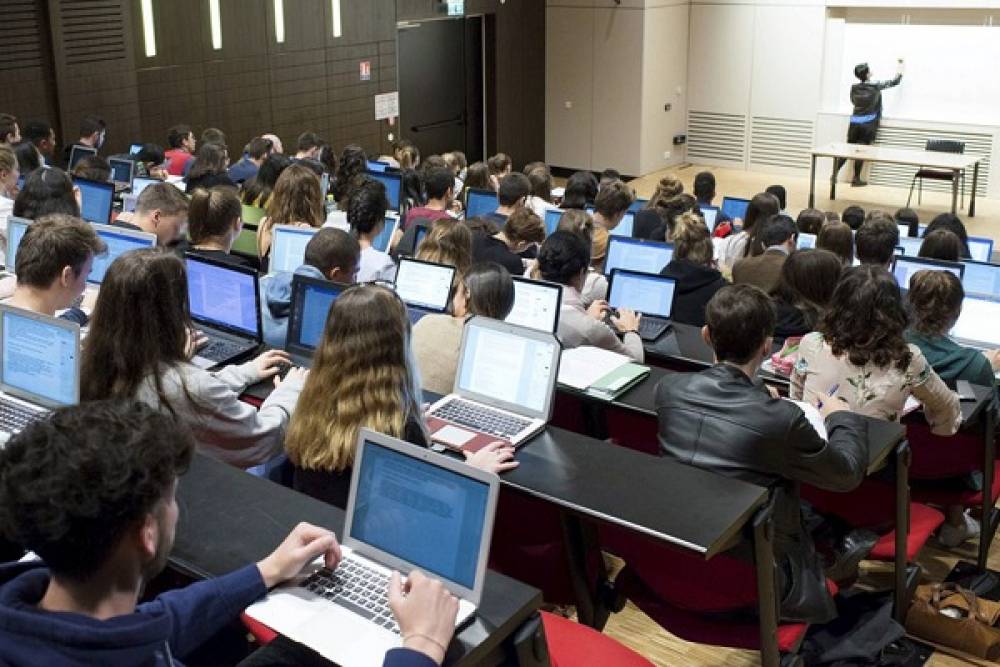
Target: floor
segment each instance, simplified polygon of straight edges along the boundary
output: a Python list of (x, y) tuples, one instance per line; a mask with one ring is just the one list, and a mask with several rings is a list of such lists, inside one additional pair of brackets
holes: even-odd
[[(657, 665), (693, 667), (749, 667), (760, 664), (755, 652), (724, 649), (685, 642), (669, 634), (630, 603), (623, 612), (613, 615), (606, 628), (606, 633), (642, 654)], [(788, 192), (788, 209), (794, 214), (807, 205), (809, 179), (714, 167), (707, 169), (716, 174), (718, 196), (728, 194), (747, 198), (773, 184), (783, 184)], [(838, 201), (831, 203), (824, 195), (817, 198), (817, 209), (842, 211), (847, 205), (856, 204), (868, 209), (880, 207), (891, 212), (905, 204), (906, 191), (881, 187), (852, 188), (845, 184), (838, 188)], [(959, 558), (975, 562), (976, 542), (970, 542), (957, 552), (937, 548), (931, 540), (918, 559), (927, 580), (941, 581)], [(981, 199), (977, 201), (977, 217), (970, 219), (960, 214), (971, 235), (988, 236), (1000, 240), (1000, 201)], [(946, 195), (925, 194), (923, 207), (918, 210), (922, 222), (929, 221), (935, 214), (948, 211), (950, 200)], [(994, 664), (949, 655), (940, 648), (927, 664), (931, 667), (952, 667)], [(864, 582), (889, 587), (889, 570), (877, 563), (865, 568)], [(649, 197), (664, 171), (631, 182), (640, 197)], [(694, 175), (704, 169), (695, 165), (669, 170), (684, 182), (686, 191), (690, 191)], [(1000, 548), (995, 543), (990, 554), (989, 567), (1000, 571)]]

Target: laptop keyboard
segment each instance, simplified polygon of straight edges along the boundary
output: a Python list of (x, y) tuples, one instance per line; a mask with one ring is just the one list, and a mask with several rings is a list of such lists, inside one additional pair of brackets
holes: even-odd
[(528, 427), (531, 421), (494, 410), (481, 405), (460, 399), (454, 399), (431, 412), (432, 416), (464, 426), (497, 437), (510, 439)]
[(670, 324), (661, 320), (642, 318), (639, 323), (638, 332), (641, 338), (645, 340), (654, 340), (664, 333)]
[(226, 361), (242, 353), (250, 347), (245, 343), (216, 338), (211, 340), (207, 345), (197, 351), (197, 356), (213, 361), (218, 362)]
[(30, 423), (48, 414), (48, 410), (33, 410), (29, 409), (24, 406), (0, 397), (0, 430), (15, 434), (19, 432)]
[(393, 616), (388, 603), (389, 576), (355, 559), (345, 558), (338, 566), (336, 570), (321, 568), (307, 578), (301, 585), (308, 590), (363, 617), (380, 626), (398, 634), (400, 630)]

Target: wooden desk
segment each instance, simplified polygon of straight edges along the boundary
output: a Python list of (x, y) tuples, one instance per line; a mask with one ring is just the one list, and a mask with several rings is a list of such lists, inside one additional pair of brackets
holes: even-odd
[[(969, 208), (969, 217), (975, 217), (975, 199), (977, 194), (981, 156), (920, 150), (902, 149), (871, 145), (852, 144), (840, 142), (834, 142), (823, 146), (814, 148), (811, 153), (809, 208), (815, 208), (815, 183), (817, 158), (828, 157), (833, 159), (835, 165), (838, 158), (907, 165), (953, 172), (951, 213), (958, 214), (958, 192), (960, 175), (969, 168), (973, 168), (973, 180)], [(831, 181), (830, 200), (836, 199), (836, 177)]]

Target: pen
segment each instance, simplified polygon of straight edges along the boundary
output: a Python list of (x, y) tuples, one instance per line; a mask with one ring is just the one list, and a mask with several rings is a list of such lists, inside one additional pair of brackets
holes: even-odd
[[(829, 397), (833, 397), (839, 389), (839, 383), (835, 383), (828, 392), (827, 394)], [(817, 407), (822, 409), (823, 405), (823, 401), (819, 398)]]

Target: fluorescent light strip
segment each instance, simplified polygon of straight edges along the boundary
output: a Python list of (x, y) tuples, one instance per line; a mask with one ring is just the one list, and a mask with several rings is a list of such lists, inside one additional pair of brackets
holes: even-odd
[(341, 0), (332, 0), (332, 13), (333, 37), (337, 38), (342, 37), (341, 6)]
[(210, 22), (212, 42), (213, 49), (217, 50), (221, 50), (222, 46), (221, 21), (221, 13), (219, 0), (209, 0)]
[(141, 17), (143, 28), (144, 45), (146, 57), (151, 58), (156, 56), (156, 43), (154, 17), (152, 4), (152, 0), (141, 0)]
[(275, 38), (277, 43), (282, 44), (285, 42), (285, 29), (284, 6), (283, 0), (274, 0), (273, 5), (275, 21)]

